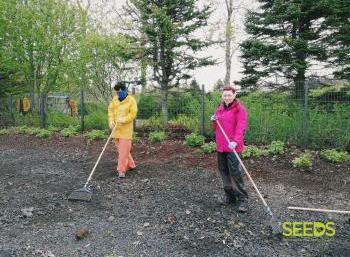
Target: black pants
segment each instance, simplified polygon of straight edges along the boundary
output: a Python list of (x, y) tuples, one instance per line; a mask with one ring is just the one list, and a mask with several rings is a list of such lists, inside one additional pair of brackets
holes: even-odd
[(223, 183), (225, 194), (233, 199), (236, 198), (240, 201), (245, 201), (249, 198), (246, 190), (241, 172), (239, 166), (239, 162), (237, 158), (234, 153), (228, 152), (222, 153), (218, 152), (217, 155), (218, 162), (218, 166)]

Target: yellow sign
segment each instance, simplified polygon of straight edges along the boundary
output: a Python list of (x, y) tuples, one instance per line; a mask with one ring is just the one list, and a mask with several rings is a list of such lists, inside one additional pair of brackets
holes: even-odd
[(292, 221), (294, 222), (289, 221), (285, 221), (282, 225), (283, 232), (283, 236), (288, 237), (332, 237), (336, 234), (335, 223), (331, 221), (326, 223), (322, 222), (305, 222), (307, 221), (300, 222)]

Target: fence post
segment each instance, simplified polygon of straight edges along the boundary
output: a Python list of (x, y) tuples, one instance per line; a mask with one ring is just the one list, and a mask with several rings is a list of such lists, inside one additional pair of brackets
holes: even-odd
[(84, 97), (84, 92), (82, 88), (80, 91), (80, 109), (81, 113), (79, 114), (81, 114), (80, 119), (80, 125), (81, 133), (85, 132), (84, 131), (84, 118), (85, 114)]
[(46, 93), (41, 93), (40, 96), (40, 112), (41, 128), (46, 128), (46, 112), (45, 108), (46, 102)]
[(303, 132), (303, 145), (305, 149), (308, 148), (309, 144), (309, 112), (308, 99), (309, 83), (307, 80), (304, 85), (304, 113)]
[(204, 84), (202, 84), (202, 93), (201, 110), (201, 135), (204, 136), (205, 134), (205, 91)]

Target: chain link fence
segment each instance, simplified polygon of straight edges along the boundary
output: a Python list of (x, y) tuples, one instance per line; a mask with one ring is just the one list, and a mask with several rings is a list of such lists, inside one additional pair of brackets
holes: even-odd
[[(238, 98), (245, 106), (248, 112), (248, 129), (246, 135), (247, 144), (267, 144), (274, 140), (280, 140), (288, 144), (302, 146), (306, 148), (341, 148), (346, 149), (350, 147), (350, 81), (343, 81), (322, 80), (324, 81), (306, 81), (303, 92), (298, 92), (292, 87), (286, 87), (273, 90), (267, 87), (262, 90), (254, 92), (238, 92)], [(90, 96), (86, 94), (82, 98), (80, 93), (69, 95), (62, 93), (46, 95), (42, 105), (41, 97), (27, 94), (17, 95), (10, 95), (0, 98), (0, 126), (4, 127), (25, 125), (38, 127), (43, 125), (63, 128), (69, 126), (76, 126), (83, 130), (100, 129), (107, 129), (107, 103), (97, 102)], [(168, 126), (173, 127), (172, 133), (176, 127), (178, 133), (196, 132), (210, 138), (215, 138), (210, 118), (221, 101), (220, 92), (205, 92), (203, 86), (201, 89), (181, 90), (169, 93), (167, 104), (168, 114)], [(135, 94), (138, 104), (138, 115), (135, 124), (135, 130), (146, 133), (151, 131), (167, 129), (163, 127), (161, 96), (159, 91), (154, 90)], [(29, 99), (30, 103), (29, 111), (25, 109), (25, 98)]]

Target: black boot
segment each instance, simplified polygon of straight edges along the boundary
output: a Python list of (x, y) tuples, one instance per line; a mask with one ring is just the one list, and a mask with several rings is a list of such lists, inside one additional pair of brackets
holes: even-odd
[(238, 210), (239, 212), (246, 213), (248, 210), (248, 204), (247, 200), (241, 200), (239, 201)]
[(237, 203), (237, 199), (235, 194), (232, 188), (226, 189), (225, 187), (224, 191), (224, 195), (221, 203), (224, 205), (235, 204)]

